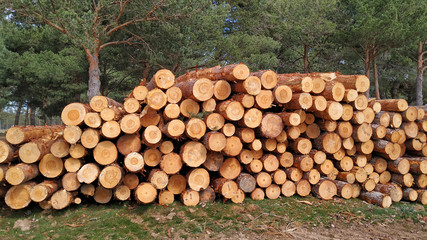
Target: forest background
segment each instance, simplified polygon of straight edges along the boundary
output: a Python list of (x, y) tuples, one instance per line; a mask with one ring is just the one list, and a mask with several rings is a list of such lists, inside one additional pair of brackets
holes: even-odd
[(176, 76), (195, 69), (241, 62), (248, 65), (251, 70), (271, 69), (279, 73), (306, 72), (339, 72), (345, 74), (366, 74), (371, 80), (370, 97), (383, 98), (404, 98), (412, 105), (423, 105), (427, 99), (423, 94), (427, 89), (422, 83), (427, 61), (427, 0), (237, 0), (221, 1), (199, 0), (92, 0), (5, 0), (0, 3), (2, 10), (0, 14), (0, 129), (5, 129), (15, 124), (26, 125), (60, 124), (59, 116), (63, 107), (70, 102), (87, 102), (91, 96), (101, 94), (117, 100), (123, 99), (143, 78), (149, 80), (156, 71), (163, 68), (171, 69)]

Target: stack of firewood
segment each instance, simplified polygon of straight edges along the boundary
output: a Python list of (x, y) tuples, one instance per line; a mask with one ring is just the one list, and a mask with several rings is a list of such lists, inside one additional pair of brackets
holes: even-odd
[(169, 204), (179, 197), (184, 205), (193, 206), (203, 201), (213, 201), (219, 196), (239, 204), (247, 197), (257, 200), (312, 194), (322, 199), (332, 199), (335, 195), (344, 198), (358, 198), (387, 208), (395, 201), (405, 200), (427, 203), (427, 156), (425, 111), (421, 108), (409, 107), (404, 99), (375, 100), (367, 98), (364, 93), (369, 89), (369, 79), (362, 75), (342, 75), (338, 73), (280, 74), (267, 70), (252, 73), (243, 63), (188, 72), (177, 79), (171, 71), (163, 69), (157, 72), (148, 84), (143, 81), (128, 96), (122, 104), (104, 96), (97, 96), (91, 99), (90, 104), (72, 103), (63, 108), (61, 117), (65, 126), (13, 127), (7, 131), (6, 141), (0, 141), (0, 195), (11, 209), (21, 209), (36, 201), (43, 208), (63, 209), (73, 203), (78, 204), (88, 198), (103, 204), (110, 202), (113, 198), (122, 201), (133, 199), (140, 203), (152, 203)]

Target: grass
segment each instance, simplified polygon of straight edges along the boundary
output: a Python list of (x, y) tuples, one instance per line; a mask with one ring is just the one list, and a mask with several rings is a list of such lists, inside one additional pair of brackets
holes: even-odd
[[(337, 199), (333, 201), (324, 201), (311, 197), (302, 198), (298, 197), (291, 197), (274, 200), (254, 201), (249, 199), (240, 205), (219, 202), (203, 204), (196, 207), (185, 207), (179, 201), (167, 207), (158, 205), (138, 205), (132, 202), (115, 202), (105, 205), (92, 203), (77, 205), (61, 211), (42, 210), (35, 205), (23, 210), (14, 211), (2, 206), (0, 217), (0, 239), (16, 239), (20, 238), (37, 239), (131, 239), (163, 238), (167, 237), (176, 238), (197, 238), (225, 236), (232, 237), (237, 233), (249, 233), (256, 234), (283, 229), (291, 224), (299, 226), (322, 226), (327, 227), (338, 220), (348, 223), (359, 221), (375, 224), (388, 221), (401, 222), (409, 220), (414, 222), (427, 221), (427, 208), (419, 204), (402, 202), (393, 204), (389, 209), (383, 209), (356, 199), (347, 200)], [(30, 230), (25, 231), (14, 227), (16, 220), (27, 220), (31, 226)]]

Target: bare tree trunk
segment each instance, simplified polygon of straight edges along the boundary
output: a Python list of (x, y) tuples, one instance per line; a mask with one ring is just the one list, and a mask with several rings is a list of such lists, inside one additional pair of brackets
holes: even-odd
[(15, 116), (15, 123), (14, 123), (15, 125), (19, 125), (19, 122), (22, 108), (23, 104), (23, 102), (19, 102), (18, 108)]
[(373, 48), (372, 59), (373, 65), (374, 81), (375, 85), (375, 89), (376, 99), (381, 99), (380, 94), (379, 86), (378, 75), (378, 71), (376, 61), (377, 55), (376, 48)]
[[(369, 80), (370, 74), (370, 49), (368, 46), (365, 51), (364, 66), (365, 64), (365, 75)], [(366, 93), (366, 95), (369, 99), (370, 97), (370, 93), (369, 89)]]
[(303, 58), (304, 64), (304, 69), (305, 73), (309, 73), (310, 72), (308, 58), (309, 47), (306, 43), (304, 46), (304, 54)]
[(30, 106), (29, 112), (30, 118), (30, 125), (36, 125), (36, 121), (35, 110), (34, 108)]
[(96, 49), (93, 54), (88, 50), (86, 50), (86, 54), (89, 64), (89, 76), (88, 89), (87, 94), (89, 101), (95, 96), (100, 94), (101, 83), (100, 80), (99, 57), (99, 53)]
[(423, 52), (425, 46), (425, 42), (420, 41), (419, 46), (418, 44), (417, 59), (417, 68), (416, 87), (416, 104), (419, 106), (423, 105), (423, 73), (426, 67), (423, 66), (423, 56), (426, 52), (425, 51)]
[(142, 77), (143, 79), (147, 79), (149, 75), (150, 67), (150, 63), (148, 62), (144, 62), (143, 69)]
[(26, 104), (26, 111), (25, 116), (24, 125), (27, 126), (29, 121), (29, 108), (30, 108), (28, 104)]

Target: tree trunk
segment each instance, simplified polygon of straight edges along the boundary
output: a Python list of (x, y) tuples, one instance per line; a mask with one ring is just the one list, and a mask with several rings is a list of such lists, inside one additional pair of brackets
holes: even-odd
[[(371, 63), (370, 56), (370, 49), (367, 47), (365, 50), (365, 58), (363, 59), (364, 61), (365, 71), (365, 75), (369, 80), (370, 74), (370, 61)], [(369, 99), (370, 97), (370, 93), (369, 88), (367, 92), (366, 90), (366, 95)]]
[(425, 52), (423, 52), (425, 45), (425, 43), (421, 41), (420, 42), (418, 46), (417, 57), (417, 68), (416, 87), (416, 105), (420, 106), (423, 105), (423, 92), (422, 94), (423, 86), (423, 74), (425, 67), (423, 67), (423, 54), (425, 54)]
[(13, 124), (18, 125), (19, 125), (19, 121), (21, 113), (23, 103), (21, 102), (20, 101), (18, 107), (15, 117), (15, 123)]
[(24, 125), (27, 126), (29, 122), (29, 110), (30, 108), (28, 104), (26, 106), (26, 111), (25, 116)]
[(34, 108), (30, 106), (29, 112), (30, 118), (29, 124), (32, 125), (36, 125), (36, 119), (35, 112), (35, 108)]
[(373, 49), (372, 58), (374, 75), (375, 91), (376, 97), (377, 99), (381, 99), (380, 96), (379, 84), (378, 79), (378, 71), (377, 67), (376, 60), (377, 55), (376, 48)]
[(304, 54), (303, 58), (304, 64), (304, 72), (306, 73), (310, 73), (308, 58), (309, 48), (310, 47), (306, 44), (304, 44)]
[(88, 50), (86, 50), (86, 56), (88, 60), (89, 64), (89, 76), (88, 89), (87, 93), (89, 101), (95, 96), (100, 94), (101, 83), (100, 80), (99, 57), (99, 53), (96, 49), (93, 54)]

